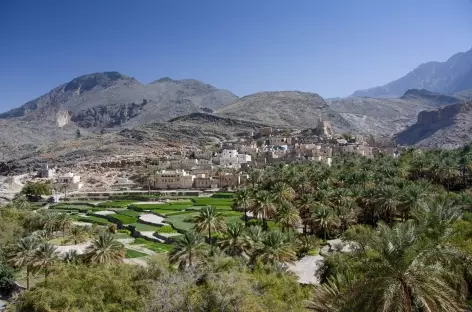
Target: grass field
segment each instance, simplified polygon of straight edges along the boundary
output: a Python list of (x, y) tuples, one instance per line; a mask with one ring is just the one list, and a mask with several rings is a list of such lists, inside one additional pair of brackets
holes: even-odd
[(148, 255), (141, 252), (129, 249), (126, 249), (126, 251), (125, 258), (128, 259), (137, 258), (146, 256)]
[(158, 226), (149, 225), (147, 224), (137, 223), (133, 223), (128, 225), (134, 226), (137, 231), (153, 231), (155, 232), (158, 228)]
[(194, 199), (194, 205), (197, 206), (204, 206), (208, 205), (215, 206), (225, 206), (229, 207), (233, 204), (233, 200), (231, 199), (222, 198), (202, 197), (203, 198), (198, 198)]
[(126, 208), (126, 207), (134, 202), (136, 202), (132, 200), (117, 200), (113, 201), (108, 201), (100, 203), (97, 205), (98, 207), (107, 208)]
[(127, 209), (123, 210), (112, 210), (117, 214), (131, 217), (138, 218), (141, 213), (138, 212), (133, 210)]
[(191, 202), (187, 203), (178, 203), (158, 204), (135, 204), (131, 206), (134, 209), (139, 211), (142, 210), (151, 210), (155, 209), (166, 210), (182, 210), (184, 209), (192, 206)]
[(83, 222), (87, 222), (94, 223), (99, 225), (103, 225), (107, 226), (113, 223), (103, 218), (92, 216), (80, 216), (75, 219), (78, 221)]
[(171, 244), (167, 244), (149, 241), (142, 238), (137, 238), (133, 244), (138, 245), (142, 245), (147, 248), (153, 251), (158, 253), (167, 252), (171, 251), (173, 247)]

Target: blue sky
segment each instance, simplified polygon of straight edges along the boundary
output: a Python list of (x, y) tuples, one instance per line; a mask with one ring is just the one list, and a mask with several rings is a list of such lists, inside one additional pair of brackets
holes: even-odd
[(240, 96), (260, 91), (277, 90), (298, 90), (318, 93), (325, 97), (346, 96), (358, 89), (380, 85), (402, 76), (421, 63), (433, 60), (443, 61), (455, 53), (472, 48), (472, 0), (466, 0), (284, 0), (138, 0), (134, 1), (112, 0), (89, 0), (75, 1), (53, 0), (1, 0), (0, 5), (0, 111), (16, 107), (79, 75), (102, 71), (119, 71), (146, 83), (168, 76), (175, 79), (194, 78), (231, 91)]

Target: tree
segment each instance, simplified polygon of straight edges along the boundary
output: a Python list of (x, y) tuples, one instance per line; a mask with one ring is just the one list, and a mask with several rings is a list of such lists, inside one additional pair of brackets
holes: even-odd
[(35, 238), (31, 237), (26, 237), (19, 240), (16, 245), (14, 245), (10, 253), (9, 258), (9, 263), (15, 267), (20, 268), (26, 267), (26, 273), (27, 283), (26, 288), (29, 289), (30, 283), (30, 274), (34, 268), (33, 263), (35, 252), (38, 247), (38, 242)]
[(253, 256), (253, 261), (261, 260), (260, 261), (265, 264), (291, 263), (296, 260), (296, 254), (290, 245), (285, 240), (285, 236), (281, 232), (275, 231), (269, 231), (265, 233), (265, 234), (260, 245), (258, 245), (252, 256)]
[[(369, 245), (375, 257), (366, 257), (364, 277), (353, 283), (348, 287), (345, 298), (349, 298), (351, 308), (357, 311), (383, 311), (387, 312), (402, 311), (408, 312), (417, 311), (464, 311), (465, 303), (465, 295), (460, 289), (465, 282), (462, 270), (454, 270), (451, 264), (457, 256), (457, 252), (449, 252), (445, 249), (437, 249), (435, 244), (427, 243), (421, 239), (421, 233), (412, 222), (396, 223), (392, 228), (382, 222), (378, 227), (378, 235), (372, 236)], [(440, 254), (447, 251), (447, 258)]]
[(398, 188), (392, 185), (384, 185), (379, 188), (378, 192), (375, 196), (375, 201), (380, 209), (381, 214), (383, 214), (385, 221), (391, 224), (397, 213), (397, 209), (401, 204), (399, 192)]
[(322, 205), (319, 205), (315, 210), (312, 215), (312, 219), (314, 224), (323, 231), (323, 237), (325, 242), (327, 239), (327, 234), (330, 227), (337, 225), (339, 221), (335, 215), (333, 213), (331, 209), (326, 206)]
[(0, 263), (0, 294), (3, 295), (7, 295), (11, 293), (15, 286), (14, 272), (12, 268), (4, 263)]
[(69, 264), (78, 264), (81, 262), (81, 258), (77, 251), (78, 250), (72, 249), (65, 253), (63, 261)]
[(169, 254), (169, 260), (171, 264), (176, 264), (182, 269), (188, 267), (192, 267), (201, 261), (206, 247), (202, 236), (192, 231), (187, 231), (181, 238), (177, 239), (172, 250)]
[(255, 194), (255, 198), (252, 205), (251, 209), (250, 209), (254, 216), (258, 218), (262, 218), (265, 230), (269, 229), (268, 228), (267, 223), (267, 219), (271, 217), (275, 212), (275, 207), (271, 193), (265, 190), (260, 190)]
[(248, 219), (247, 212), (248, 208), (251, 206), (252, 202), (251, 193), (248, 188), (242, 188), (236, 192), (234, 199), (234, 206), (235, 210), (242, 211), (244, 212), (244, 217), (245, 225), (247, 226)]
[(298, 210), (292, 206), (292, 205), (287, 202), (286, 202), (278, 206), (276, 213), (275, 219), (282, 227), (282, 231), (283, 233), (286, 229), (290, 230), (290, 228), (294, 228), (298, 226), (301, 222), (301, 219)]
[(68, 229), (72, 227), (73, 223), (72, 219), (69, 214), (64, 213), (60, 213), (56, 215), (56, 221), (57, 227), (61, 229), (62, 231), (63, 237), (65, 236), (67, 228)]
[(240, 222), (228, 225), (227, 229), (223, 237), (219, 242), (219, 247), (230, 256), (240, 256), (247, 252), (248, 248), (247, 240), (246, 242), (245, 237), (245, 225)]
[(68, 240), (73, 242), (75, 246), (76, 245), (85, 241), (89, 236), (89, 229), (84, 226), (79, 226), (77, 225), (72, 227), (68, 234)]
[(95, 264), (121, 263), (125, 255), (125, 250), (122, 244), (115, 240), (114, 241), (113, 235), (107, 232), (101, 232), (98, 237), (93, 241), (91, 246), (87, 247), (85, 252), (84, 257), (85, 262)]
[(227, 225), (225, 220), (221, 213), (217, 212), (216, 208), (210, 206), (206, 206), (200, 210), (199, 215), (195, 217), (195, 230), (200, 233), (204, 232), (208, 232), (208, 239), (211, 244), (212, 239), (211, 235), (213, 231), (213, 233), (218, 233), (226, 230)]
[(31, 206), (31, 205), (27, 198), (24, 194), (20, 193), (19, 193), (14, 196), (13, 201), (12, 201), (15, 208), (23, 210), (29, 209)]
[(22, 189), (21, 193), (35, 200), (39, 200), (40, 199), (42, 195), (50, 195), (51, 193), (50, 189), (48, 184), (42, 182), (38, 182), (34, 183), (28, 182)]
[(50, 271), (50, 267), (59, 261), (59, 255), (56, 247), (51, 244), (47, 243), (41, 243), (35, 251), (32, 261), (32, 265), (37, 269), (43, 269), (46, 283)]

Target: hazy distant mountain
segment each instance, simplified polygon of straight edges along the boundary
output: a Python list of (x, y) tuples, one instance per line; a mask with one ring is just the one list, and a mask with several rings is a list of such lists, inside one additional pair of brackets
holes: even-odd
[(400, 97), (409, 89), (425, 89), (443, 94), (453, 94), (468, 89), (472, 89), (472, 49), (467, 52), (455, 54), (445, 62), (430, 62), (422, 64), (402, 78), (389, 83), (385, 85), (364, 90), (354, 91), (353, 96), (383, 97)]

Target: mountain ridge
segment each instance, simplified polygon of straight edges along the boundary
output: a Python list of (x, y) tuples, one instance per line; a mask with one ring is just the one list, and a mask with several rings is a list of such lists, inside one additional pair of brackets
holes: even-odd
[(355, 91), (351, 96), (364, 96), (388, 98), (399, 97), (409, 89), (424, 89), (448, 95), (472, 88), (472, 82), (468, 81), (468, 77), (472, 77), (472, 49), (465, 52), (460, 52), (453, 55), (447, 60), (443, 62), (439, 62), (435, 61), (423, 63), (402, 77), (381, 86)]

